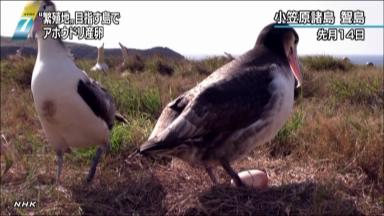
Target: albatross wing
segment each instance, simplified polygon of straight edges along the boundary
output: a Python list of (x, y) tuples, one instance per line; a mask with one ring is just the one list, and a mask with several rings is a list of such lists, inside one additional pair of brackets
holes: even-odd
[(104, 88), (100, 86), (97, 82), (91, 79), (86, 80), (79, 80), (77, 92), (90, 108), (94, 114), (105, 121), (110, 130), (113, 126), (115, 115), (115, 106), (112, 98)]
[(188, 92), (170, 103), (164, 110), (149, 140), (141, 146), (140, 151), (144, 153), (153, 150), (164, 150), (172, 148), (185, 142), (195, 142), (200, 143), (218, 136), (220, 133), (231, 132), (247, 127), (262, 118), (264, 112), (274, 105), (276, 98), (273, 94), (274, 85), (271, 85), (273, 80), (273, 75), (276, 65), (268, 66), (247, 66), (241, 63), (240, 66), (230, 68), (229, 74), (226, 79), (213, 82), (206, 88), (197, 94), (195, 98), (188, 100)]

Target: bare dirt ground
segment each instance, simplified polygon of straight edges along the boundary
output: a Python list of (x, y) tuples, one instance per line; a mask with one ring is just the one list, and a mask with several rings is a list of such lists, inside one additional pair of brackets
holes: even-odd
[[(237, 171), (254, 168), (265, 169), (269, 176), (269, 189), (261, 190), (246, 188), (237, 188), (230, 186), (228, 177), (221, 168), (215, 170), (220, 179), (221, 185), (213, 185), (203, 169), (194, 168), (177, 159), (161, 163), (152, 161), (138, 156), (128, 159), (128, 152), (115, 157), (107, 156), (100, 165), (93, 183), (88, 185), (84, 181), (88, 168), (85, 164), (80, 167), (70, 161), (66, 161), (61, 186), (55, 186), (55, 169), (53, 156), (40, 157), (40, 167), (33, 172), (25, 173), (21, 164), (13, 167), (6, 176), (2, 177), (2, 193), (13, 193), (16, 199), (19, 194), (33, 193), (32, 197), (38, 197), (38, 208), (27, 211), (28, 215), (54, 214), (75, 215), (320, 215), (328, 214), (337, 215), (376, 215), (383, 214), (383, 207), (378, 199), (380, 189), (367, 183), (368, 179), (361, 171), (346, 167), (342, 170), (336, 171), (334, 165), (327, 161), (320, 161), (308, 160), (306, 164), (300, 163), (289, 157), (281, 158), (273, 158), (265, 156), (265, 151), (259, 150), (249, 157), (234, 164)], [(12, 203), (8, 203), (7, 208), (2, 210), (2, 214), (20, 214), (19, 210), (12, 207)]]

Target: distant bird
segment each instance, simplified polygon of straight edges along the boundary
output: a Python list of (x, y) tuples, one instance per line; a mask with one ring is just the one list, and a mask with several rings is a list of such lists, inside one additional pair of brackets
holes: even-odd
[(117, 71), (122, 72), (123, 72), (128, 69), (128, 52), (125, 46), (123, 45), (119, 42), (119, 47), (120, 45), (122, 55), (123, 61), (118, 67), (117, 65)]
[(374, 66), (373, 62), (366, 62), (366, 66), (371, 67), (373, 67)]
[(128, 50), (124, 45), (119, 42), (119, 46), (120, 45), (123, 57), (123, 62), (118, 68), (119, 71), (121, 72), (125, 70), (128, 70), (133, 73), (137, 72), (141, 72), (144, 70), (145, 66), (144, 62), (140, 56), (136, 54), (135, 53), (134, 58), (130, 58), (128, 55)]
[(104, 42), (98, 49), (98, 54), (97, 61), (96, 65), (91, 68), (91, 71), (101, 71), (105, 74), (106, 74), (108, 70), (108, 66), (105, 62), (104, 57)]
[(149, 156), (158, 154), (174, 156), (182, 159), (194, 166), (204, 167), (214, 184), (218, 182), (212, 171), (213, 166), (220, 164), (238, 186), (244, 186), (238, 175), (230, 165), (230, 162), (241, 158), (248, 154), (256, 146), (270, 141), (284, 125), (293, 109), (295, 82), (295, 77), (298, 81), (297, 86), (301, 85), (302, 79), (297, 54), (298, 35), (293, 28), (274, 28), (273, 23), (264, 28), (259, 35), (254, 48), (218, 69), (195, 87), (181, 95), (167, 105), (160, 116), (148, 140), (140, 146), (139, 153)]
[(8, 56), (8, 60), (16, 62), (24, 61), (25, 59), (22, 54), (22, 50), (25, 48), (21, 47), (17, 49), (15, 54), (13, 55)]
[(124, 63), (127, 64), (128, 62), (128, 51), (126, 47), (122, 44), (119, 42), (119, 47), (120, 45), (123, 59), (123, 65)]
[[(34, 102), (39, 118), (49, 143), (55, 149), (57, 156), (57, 182), (59, 182), (63, 163), (63, 154), (70, 151), (72, 147), (80, 148), (97, 145), (98, 147), (86, 180), (89, 182), (93, 179), (98, 162), (103, 152), (106, 152), (109, 146), (109, 133), (114, 124), (115, 114), (115, 106), (112, 98), (106, 90), (95, 81), (89, 78), (87, 74), (76, 66), (61, 40), (56, 40), (49, 37), (43, 39), (43, 33), (42, 28), (45, 27), (41, 17), (37, 16), (33, 24), (33, 28), (32, 35), (37, 37), (38, 48), (38, 52), (33, 72), (31, 86)], [(43, 12), (47, 11), (51, 12), (56, 11), (55, 6), (51, 1), (41, 1), (39, 11)]]
[(17, 55), (21, 57), (22, 56), (22, 52), (23, 48), (21, 46), (20, 48), (16, 50), (16, 55)]

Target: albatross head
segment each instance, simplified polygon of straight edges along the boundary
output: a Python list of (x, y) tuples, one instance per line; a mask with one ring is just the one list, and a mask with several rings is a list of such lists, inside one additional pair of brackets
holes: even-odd
[[(73, 55), (68, 48), (66, 48), (63, 42), (60, 37), (52, 38), (48, 34), (48, 37), (44, 39), (44, 27), (54, 28), (58, 26), (55, 24), (44, 24), (43, 17), (37, 15), (33, 23), (32, 31), (30, 33), (33, 39), (37, 38), (38, 44), (38, 56), (44, 52), (44, 58), (52, 56), (53, 53), (60, 55), (63, 53), (73, 60), (74, 59)], [(55, 12), (56, 8), (53, 2), (48, 0), (38, 2), (40, 3), (38, 12)]]
[(297, 52), (297, 48), (299, 37), (296, 31), (292, 28), (276, 28), (274, 24), (270, 24), (263, 29), (259, 35), (255, 46), (263, 46), (265, 47), (280, 57), (287, 60), (291, 69), (291, 71), (296, 79), (298, 83), (297, 87), (300, 87), (302, 82), (302, 77), (298, 60)]
[[(36, 34), (38, 35), (42, 35), (43, 33), (43, 27), (46, 27), (50, 25), (43, 24), (43, 18), (37, 15), (33, 23), (33, 25), (31, 33), (33, 38), (35, 38)], [(52, 12), (56, 11), (56, 8), (53, 2), (48, 0), (43, 0), (45, 1), (40, 1), (40, 5), (38, 13), (39, 12)]]

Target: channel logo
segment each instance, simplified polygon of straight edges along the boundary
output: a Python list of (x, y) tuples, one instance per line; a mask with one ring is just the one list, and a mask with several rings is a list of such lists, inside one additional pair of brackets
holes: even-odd
[(12, 40), (26, 40), (31, 29), (32, 29), (33, 23), (39, 9), (40, 3), (39, 1), (35, 1), (27, 4), (24, 8), (23, 12), (19, 21), (16, 27), (16, 29), (13, 35)]

